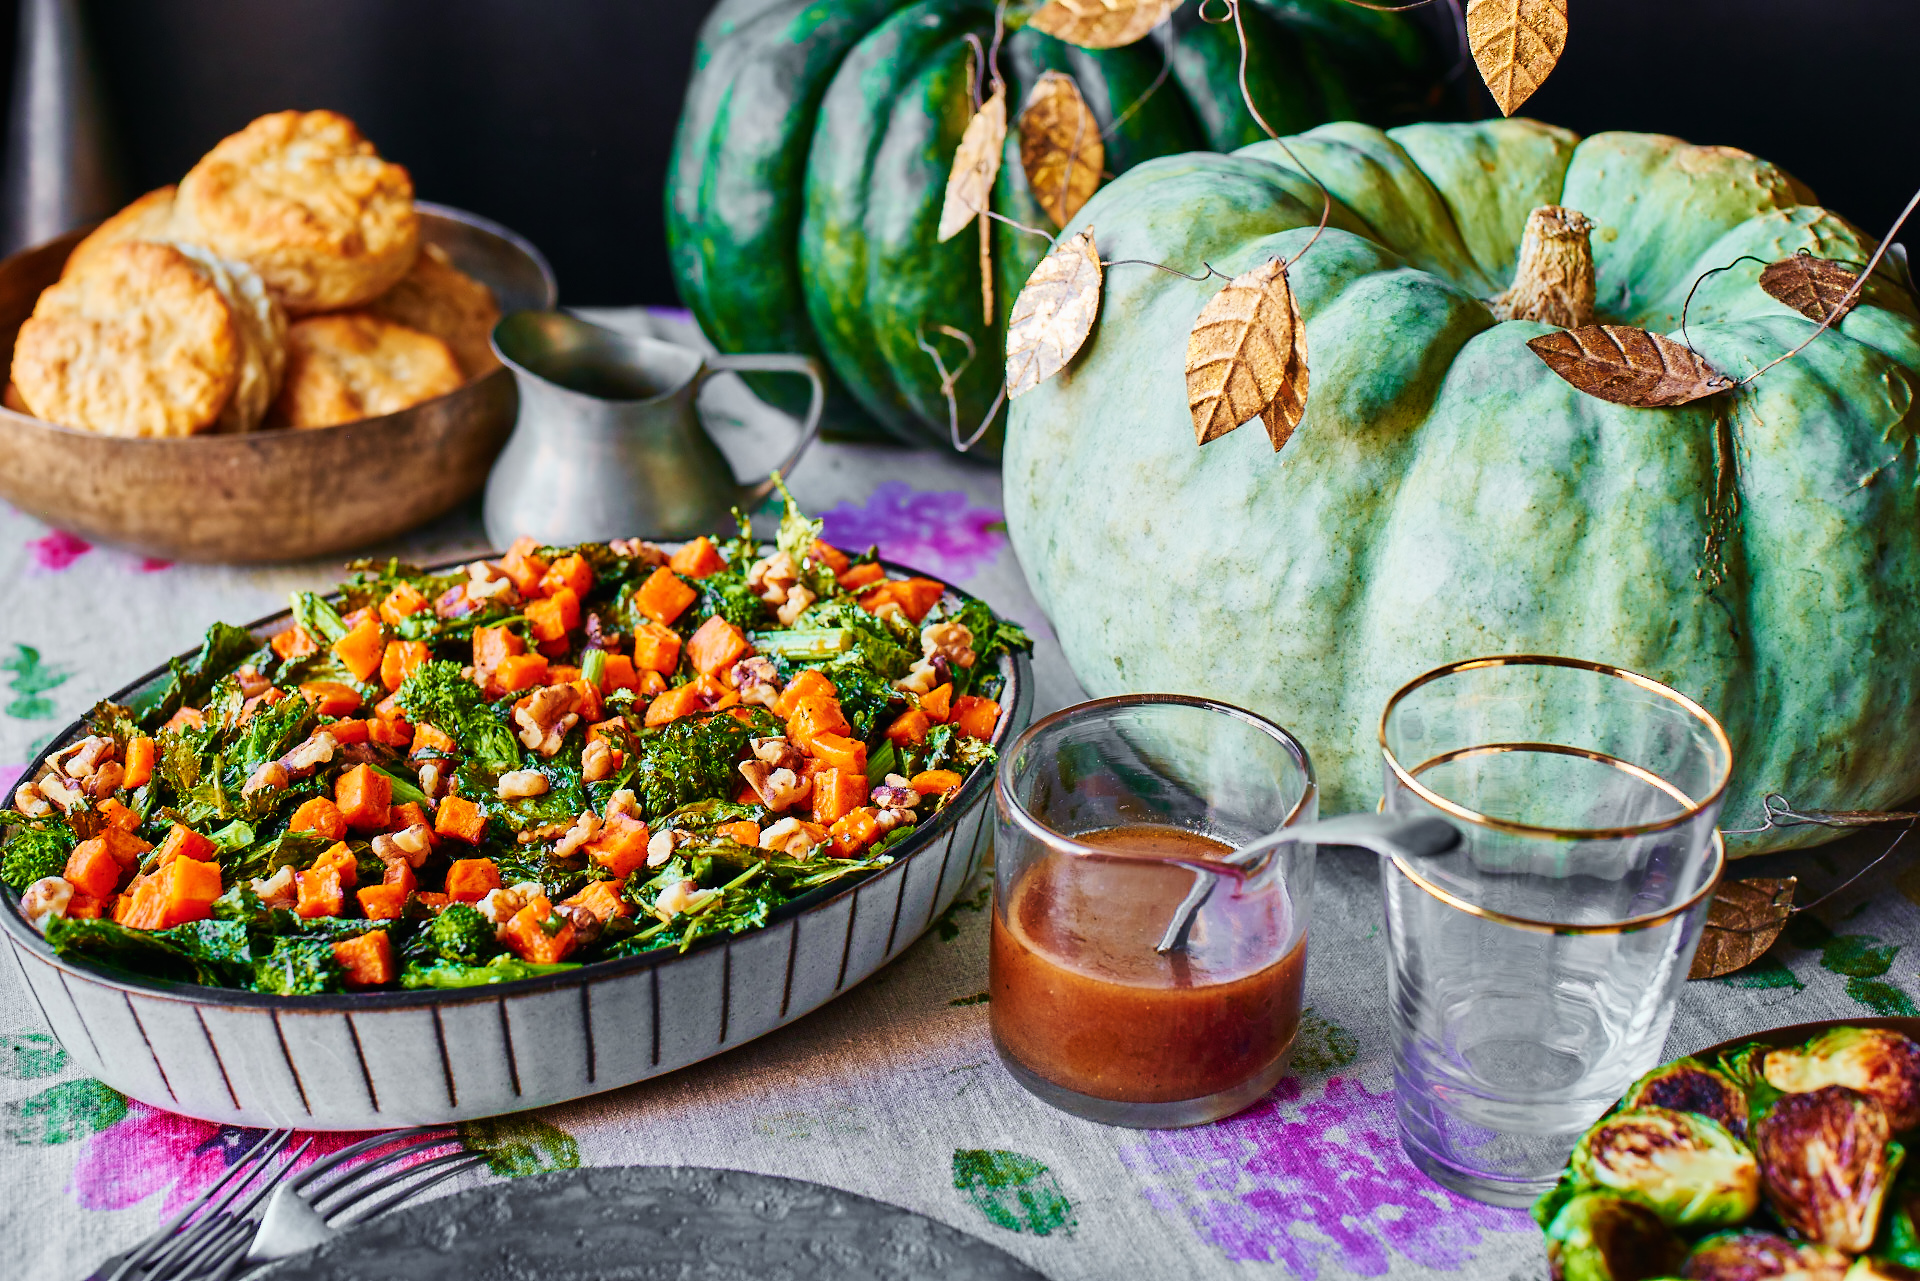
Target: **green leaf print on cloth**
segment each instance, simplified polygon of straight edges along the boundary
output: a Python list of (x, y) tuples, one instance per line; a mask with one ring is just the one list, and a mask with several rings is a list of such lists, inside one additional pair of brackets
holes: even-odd
[(0, 1079), (31, 1080), (57, 1074), (67, 1065), (67, 1055), (54, 1038), (45, 1034), (28, 1032), (0, 1036)]
[(129, 1110), (126, 1097), (98, 1080), (84, 1079), (57, 1084), (26, 1098), (0, 1106), (0, 1131), (15, 1146), (52, 1146), (74, 1141), (104, 1130), (123, 1119)]
[(70, 674), (44, 662), (37, 649), (16, 642), (14, 656), (0, 661), (0, 671), (13, 673), (7, 683), (14, 697), (3, 706), (7, 715), (22, 719), (52, 719), (57, 713), (52, 701), (44, 697), (45, 692), (66, 683)]
[(578, 1143), (570, 1134), (533, 1115), (515, 1115), (462, 1122), (459, 1128), (460, 1140), (469, 1152), (488, 1153), (486, 1168), (501, 1178), (517, 1178), (556, 1170), (578, 1168), (581, 1162)]
[(953, 1187), (963, 1193), (991, 1224), (1007, 1230), (1042, 1236), (1071, 1233), (1076, 1224), (1072, 1203), (1049, 1167), (1033, 1157), (1006, 1150), (957, 1149), (952, 1156)]

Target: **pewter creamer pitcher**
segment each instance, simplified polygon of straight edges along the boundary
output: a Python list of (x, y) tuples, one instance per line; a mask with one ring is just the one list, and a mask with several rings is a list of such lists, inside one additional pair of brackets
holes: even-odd
[(519, 409), (513, 433), (489, 476), (483, 505), (487, 536), (499, 548), (526, 534), (553, 546), (633, 536), (677, 540), (728, 528), (731, 508), (750, 512), (774, 490), (772, 476), (741, 484), (705, 429), (695, 404), (701, 389), (714, 374), (742, 371), (795, 373), (809, 378), (813, 391), (798, 441), (776, 470), (788, 472), (812, 442), (819, 428), (825, 393), (822, 366), (812, 357), (783, 354), (709, 356), (677, 343), (619, 333), (556, 311), (518, 311), (495, 326), (492, 345), (518, 381)]

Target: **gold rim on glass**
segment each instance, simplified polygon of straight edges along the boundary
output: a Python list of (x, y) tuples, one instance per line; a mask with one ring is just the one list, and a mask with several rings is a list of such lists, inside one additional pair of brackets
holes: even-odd
[(1309, 754), (1297, 738), (1283, 727), (1255, 713), (1224, 702), (1193, 696), (1169, 694), (1128, 694), (1094, 699), (1066, 707), (1032, 724), (1002, 752), (994, 781), (995, 799), (1001, 815), (1008, 815), (1029, 837), (1061, 853), (1112, 860), (1168, 862), (1221, 875), (1237, 876), (1242, 870), (1232, 866), (1155, 855), (1126, 853), (1085, 843), (1046, 826), (1013, 796), (1006, 779), (1014, 761), (1039, 734), (1069, 719), (1131, 707), (1174, 706), (1215, 712), (1249, 724), (1277, 742), (1293, 761), (1304, 781), (1302, 792), (1281, 823), (1281, 830), (1296, 825), (1305, 809), (1318, 795), (1317, 781)]
[[(1732, 764), (1731, 743), (1718, 721), (1698, 703), (1666, 685), (1639, 674), (1602, 663), (1551, 655), (1520, 654), (1463, 660), (1438, 667), (1404, 684), (1389, 699), (1379, 722), (1378, 739), (1386, 765), (1401, 784), (1431, 806), (1458, 820), (1508, 834), (1567, 841), (1614, 840), (1653, 834), (1679, 827), (1718, 804), (1730, 781)], [(1417, 689), (1441, 679), (1467, 671), (1508, 666), (1550, 666), (1586, 671), (1619, 679), (1675, 704), (1707, 729), (1721, 752), (1723, 762), (1715, 787), (1698, 802), (1641, 768), (1599, 752), (1550, 744), (1518, 743), (1484, 745), (1446, 753), (1409, 770), (1397, 758), (1388, 743), (1388, 723), (1396, 707)], [(1685, 806), (1679, 814), (1653, 822), (1623, 827), (1584, 829), (1545, 827), (1486, 815), (1442, 796), (1419, 781), (1417, 774), (1445, 761), (1469, 754), (1520, 750), (1543, 751), (1578, 756), (1619, 767), (1659, 787)]]
[(1634, 932), (1659, 926), (1695, 908), (1713, 894), (1725, 870), (1726, 858), (1724, 839), (1717, 828), (1712, 833), (1713, 863), (1710, 874), (1699, 890), (1679, 904), (1651, 913), (1615, 922), (1590, 925), (1546, 921), (1509, 914), (1474, 904), (1436, 885), (1396, 856), (1391, 860), (1400, 873), (1420, 889), (1449, 906), (1483, 920), (1536, 933), (1566, 936), (1610, 935)]

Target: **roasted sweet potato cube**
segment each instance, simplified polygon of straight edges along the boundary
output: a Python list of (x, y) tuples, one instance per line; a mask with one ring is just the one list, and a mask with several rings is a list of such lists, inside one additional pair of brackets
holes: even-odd
[(455, 859), (446, 875), (445, 892), (453, 902), (477, 903), (493, 890), (500, 888), (501, 880), (499, 869), (495, 861), (489, 858)]
[(431, 658), (430, 648), (424, 641), (389, 641), (384, 651), (380, 666), (381, 683), (390, 691), (397, 691), (408, 675)]
[(296, 873), (297, 900), (294, 910), (302, 918), (311, 918), (338, 916), (344, 904), (344, 894), (337, 869), (329, 866), (316, 868)]
[(203, 861), (212, 860), (217, 856), (218, 848), (211, 839), (182, 824), (174, 823), (158, 848), (156, 859), (158, 864), (163, 866), (175, 858), (182, 857)]
[(953, 692), (952, 683), (943, 683), (928, 693), (918, 697), (918, 706), (930, 722), (937, 724), (946, 722), (950, 717)]
[(296, 624), (270, 637), (269, 644), (276, 656), (285, 661), (302, 658), (318, 652), (319, 646), (312, 636), (301, 627)]
[(822, 733), (814, 736), (811, 742), (811, 754), (835, 770), (865, 775), (867, 771), (868, 757), (866, 745), (850, 737), (839, 734)]
[(378, 611), (380, 618), (389, 625), (396, 626), (405, 618), (428, 607), (430, 602), (418, 589), (408, 583), (398, 583), (379, 606)]
[(108, 825), (100, 831), (98, 838), (105, 842), (107, 852), (126, 870), (130, 872), (136, 869), (145, 856), (154, 849), (152, 844), (131, 832)]
[(418, 880), (411, 866), (405, 860), (395, 860), (385, 864), (381, 884), (397, 887), (403, 891), (403, 897), (415, 893), (418, 889)]
[(586, 847), (591, 861), (617, 878), (625, 878), (645, 865), (650, 834), (648, 825), (625, 815), (618, 815), (607, 823)]
[(707, 676), (718, 678), (749, 652), (750, 646), (740, 630), (718, 614), (705, 620), (688, 641), (688, 658), (696, 670)]
[(110, 900), (116, 893), (127, 870), (108, 852), (105, 840), (97, 837), (79, 843), (69, 854), (62, 873), (63, 877), (79, 891), (99, 900)]
[(816, 669), (808, 668), (796, 674), (781, 693), (774, 706), (774, 713), (783, 720), (791, 717), (802, 699), (815, 696), (836, 697), (837, 691), (830, 679)]
[(432, 822), (423, 805), (418, 802), (407, 802), (392, 807), (389, 820), (389, 830), (395, 832), (418, 825), (431, 828)]
[(448, 755), (456, 754), (457, 745), (451, 736), (431, 724), (420, 723), (414, 726), (412, 747), (414, 752), (433, 751)]
[(370, 920), (384, 920), (397, 919), (403, 914), (408, 892), (404, 887), (393, 884), (384, 883), (360, 888), (355, 892), (363, 915)]
[(646, 726), (651, 727), (662, 725), (687, 714), (705, 709), (706, 704), (697, 685), (689, 684), (670, 689), (660, 694), (649, 704), (645, 719)]
[(146, 785), (151, 779), (156, 759), (156, 748), (154, 740), (142, 734), (131, 739), (127, 746), (123, 780), (121, 785), (123, 790), (132, 791)]
[(96, 811), (100, 813), (107, 825), (123, 831), (132, 832), (140, 825), (140, 816), (116, 798), (110, 797), (95, 805)]
[(476, 680), (484, 687), (491, 687), (501, 664), (509, 658), (525, 653), (525, 644), (519, 635), (506, 626), (480, 626), (473, 632), (473, 664)]
[(877, 562), (866, 562), (841, 571), (837, 575), (837, 581), (842, 589), (848, 591), (857, 591), (884, 579), (886, 570)]
[(389, 934), (384, 930), (372, 930), (367, 933), (332, 944), (335, 958), (344, 970), (345, 985), (351, 989), (378, 986), (392, 981), (396, 972)]
[(919, 795), (940, 795), (958, 788), (964, 781), (964, 776), (957, 772), (948, 770), (929, 770), (913, 775), (908, 785)]
[(564, 901), (565, 905), (584, 908), (592, 913), (603, 923), (617, 917), (632, 916), (633, 908), (620, 895), (621, 881), (596, 880), (591, 882)]
[(331, 717), (345, 716), (359, 709), (363, 701), (359, 691), (343, 683), (330, 681), (303, 682), (299, 687), (299, 692), (314, 708), (318, 714)]
[(350, 846), (343, 841), (338, 841), (315, 857), (310, 870), (332, 869), (338, 877), (343, 888), (351, 889), (357, 884), (357, 860)]
[(734, 841), (750, 848), (757, 847), (760, 837), (760, 826), (749, 820), (742, 820), (718, 826), (714, 830), (716, 836)]
[(162, 727), (162, 732), (177, 731), (190, 728), (197, 729), (203, 727), (206, 719), (200, 710), (189, 707), (182, 707), (175, 712)]
[(533, 597), (539, 594), (541, 581), (549, 568), (548, 562), (537, 555), (538, 542), (530, 537), (522, 537), (515, 542), (500, 563), (500, 567), (523, 596)]
[(850, 558), (836, 547), (816, 539), (810, 546), (807, 555), (808, 559), (825, 566), (836, 576), (846, 572), (850, 567)]
[(330, 840), (338, 841), (344, 838), (347, 832), (347, 822), (338, 806), (329, 798), (317, 796), (308, 799), (295, 810), (289, 821), (289, 829), (293, 831), (311, 831)]
[(721, 571), (726, 567), (726, 562), (710, 539), (704, 535), (684, 545), (671, 556), (668, 567), (675, 573), (688, 578), (699, 579)]
[(334, 654), (358, 681), (367, 681), (379, 670), (386, 646), (385, 637), (380, 622), (369, 615), (331, 647)]
[(368, 722), (363, 719), (335, 720), (323, 727), (340, 745), (362, 744), (369, 741)]
[(647, 617), (664, 626), (670, 625), (697, 599), (697, 592), (664, 566), (655, 570), (634, 595), (634, 603)]
[(529, 903), (511, 918), (505, 929), (505, 945), (523, 960), (538, 964), (550, 964), (563, 961), (574, 948), (576, 937), (572, 922), (564, 922), (551, 934), (545, 926), (553, 913), (549, 900), (543, 895), (536, 895)]
[(344, 771), (336, 780), (335, 802), (349, 827), (360, 832), (384, 832), (388, 828), (391, 811), (391, 779), (371, 765), (363, 763)]
[(869, 785), (864, 773), (857, 774), (839, 770), (829, 770), (814, 776), (812, 792), (813, 818), (816, 823), (831, 826), (847, 814), (866, 803), (869, 793)]
[(635, 663), (638, 668), (670, 675), (677, 669), (682, 645), (680, 636), (668, 628), (657, 623), (648, 623), (640, 626), (635, 633)]
[(848, 735), (851, 729), (836, 698), (816, 695), (800, 699), (788, 721), (788, 738), (803, 749), (810, 751), (813, 738), (819, 734)]
[(474, 803), (453, 793), (440, 801), (435, 818), (434, 829), (437, 835), (469, 844), (478, 844), (485, 832), (485, 819), (479, 807)]
[(930, 718), (921, 708), (910, 708), (890, 724), (886, 730), (886, 736), (899, 748), (924, 742), (931, 729)]
[(591, 565), (579, 554), (569, 554), (554, 560), (542, 578), (541, 587), (546, 594), (551, 595), (562, 587), (572, 591), (577, 599), (584, 599), (593, 587), (595, 576)]
[(610, 653), (606, 655), (601, 681), (601, 690), (608, 694), (621, 689), (638, 690), (640, 682), (633, 660), (626, 655)]
[(133, 917), (128, 923), (138, 928), (163, 929), (208, 918), (212, 904), (222, 893), (221, 872), (217, 863), (191, 858), (176, 858), (147, 878), (135, 900)]
[(1001, 709), (997, 701), (966, 695), (957, 700), (954, 705), (951, 720), (957, 731), (964, 736), (982, 740), (990, 739), (998, 723)]
[(528, 602), (524, 608), (525, 616), (536, 639), (543, 644), (565, 641), (569, 632), (580, 624), (580, 604), (578, 595), (570, 588), (561, 585), (551, 596)]
[(547, 683), (548, 661), (542, 654), (509, 656), (502, 661), (494, 676), (497, 689), (503, 693), (516, 693), (539, 687)]
[(854, 808), (834, 822), (830, 830), (833, 855), (844, 858), (855, 857), (880, 835), (877, 812), (869, 808)]

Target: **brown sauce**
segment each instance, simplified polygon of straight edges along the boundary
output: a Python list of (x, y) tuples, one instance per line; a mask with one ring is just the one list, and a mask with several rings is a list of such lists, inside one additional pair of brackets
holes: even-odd
[[(1126, 1102), (1169, 1102), (1201, 1098), (1242, 1085), (1275, 1063), (1290, 1045), (1299, 1023), (1305, 964), (1305, 934), (1282, 956), (1292, 926), (1268, 894), (1235, 901), (1222, 881), (1185, 953), (1163, 956), (1153, 951), (1196, 874), (1171, 863), (1052, 856), (1031, 865), (993, 915), (990, 951), (991, 1020), (1001, 1048), (1037, 1075), (1064, 1088), (1096, 1098)], [(1138, 824), (1079, 835), (1081, 842), (1133, 855), (1213, 859), (1230, 848), (1201, 835), (1170, 827)]]

